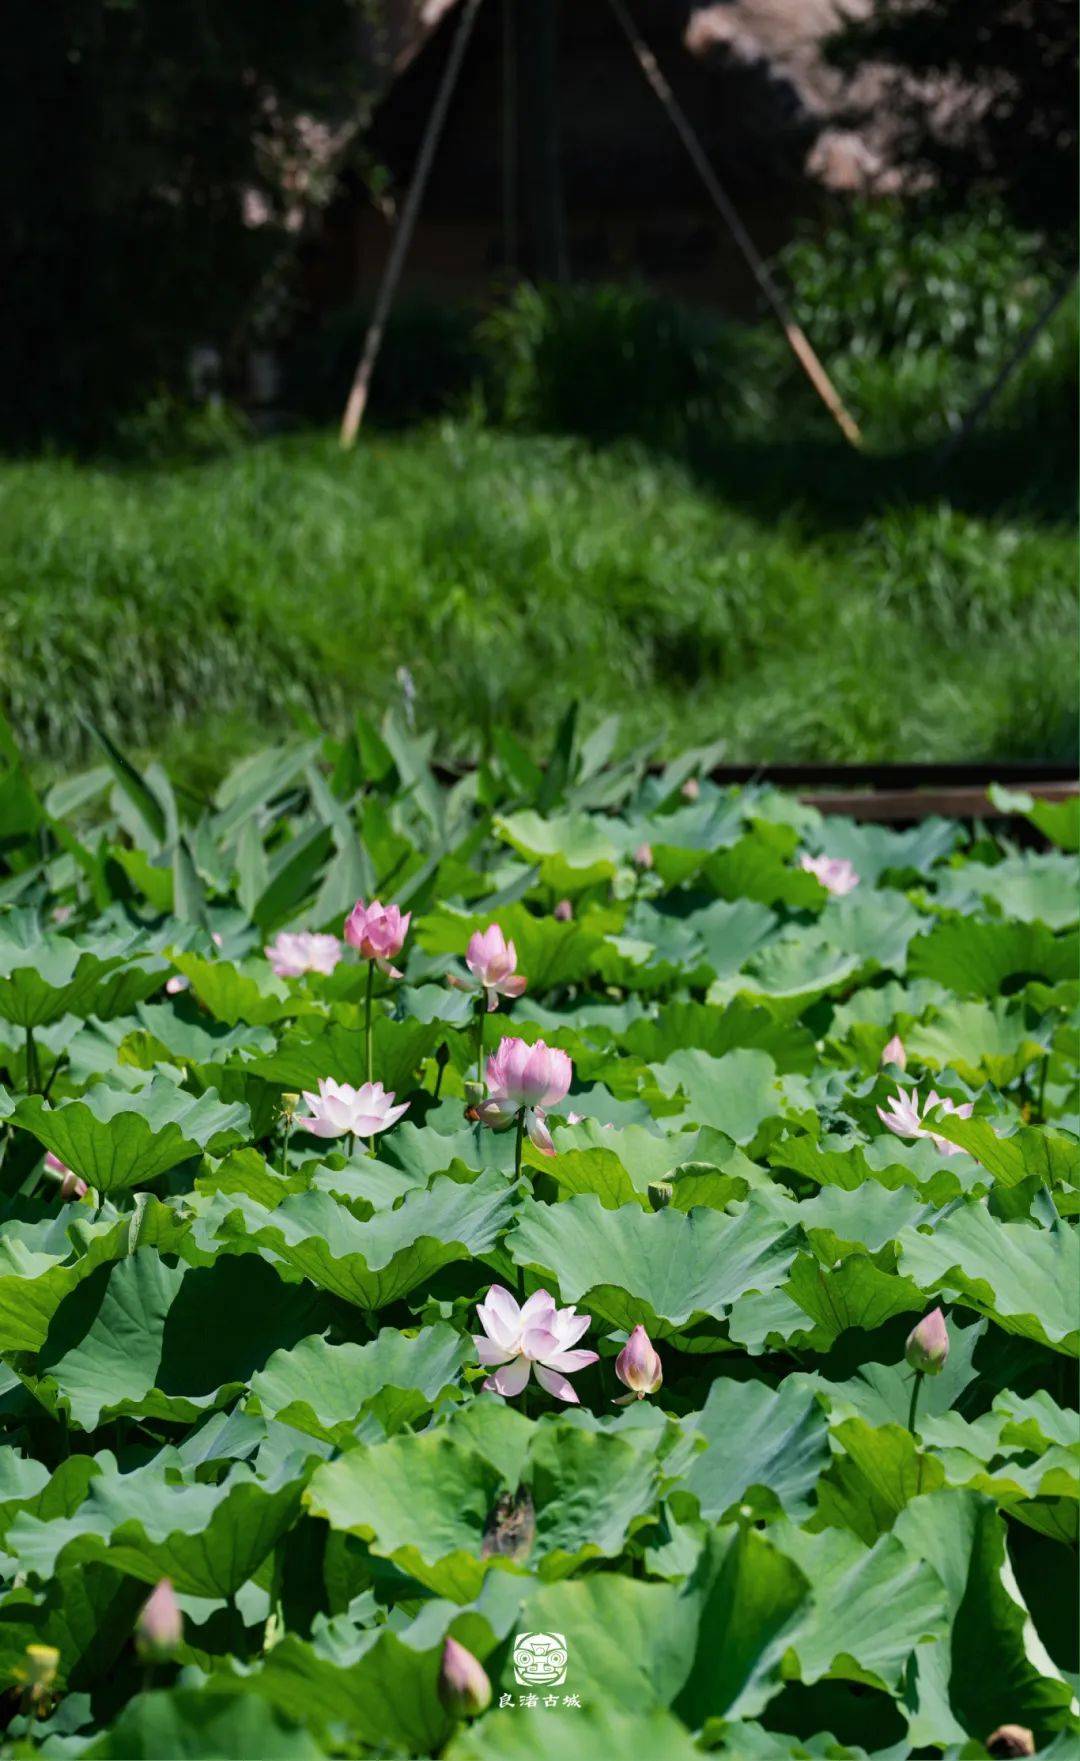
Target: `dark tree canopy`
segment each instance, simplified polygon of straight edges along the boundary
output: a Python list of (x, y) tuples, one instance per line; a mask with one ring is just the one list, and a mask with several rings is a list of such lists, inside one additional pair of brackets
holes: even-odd
[(364, 96), (363, 0), (311, 0), (284, 8), (252, 0), (18, 0), (8, 22), (4, 106), (12, 147), (2, 157), (10, 291), (6, 428), (22, 436), (89, 429), (102, 409), (119, 407), (175, 373), (191, 342), (225, 339), (247, 311), (280, 247), (296, 196)]
[(871, 60), (889, 67), (887, 106), (897, 128), (892, 150), (912, 168), (929, 171), (946, 196), (967, 196), (978, 185), (993, 187), (1021, 222), (1055, 234), (1075, 228), (1077, 195), (1078, 15), (1075, 0), (908, 0), (876, 0), (867, 18), (849, 22), (831, 43), (832, 57), (849, 71)]

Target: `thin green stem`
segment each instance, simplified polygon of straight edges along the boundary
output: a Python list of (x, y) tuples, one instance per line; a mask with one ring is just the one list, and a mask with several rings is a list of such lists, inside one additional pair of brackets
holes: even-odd
[(1049, 1051), (1043, 1058), (1041, 1066), (1036, 1104), (1037, 1110), (1037, 1123), (1045, 1123), (1046, 1116), (1045, 1111), (1045, 1092), (1049, 1061)]
[(373, 1079), (372, 1013), (375, 960), (369, 960), (368, 967), (365, 1004), (365, 1038), (366, 1080), (369, 1084)]
[(355, 1143), (355, 1133), (349, 1132), (346, 1138), (346, 1153), (347, 1159), (351, 1159), (354, 1151)]
[(285, 1118), (283, 1142), (281, 1161), (281, 1174), (284, 1179), (288, 1175), (288, 1151), (291, 1132), (291, 1114), (286, 1114)]
[(924, 1371), (916, 1370), (914, 1376), (911, 1398), (909, 1407), (907, 1428), (913, 1437), (918, 1441), (918, 1437), (915, 1426), (917, 1407), (922, 1383), (924, 1379)]
[(520, 1179), (522, 1162), (523, 1143), (525, 1120), (525, 1108), (521, 1107), (518, 1112), (516, 1128), (515, 1153), (515, 1179)]
[(483, 1084), (484, 1079), (483, 1060), (484, 1018), (486, 1011), (485, 994), (481, 992), (476, 1004), (477, 1038), (477, 1082)]
[(32, 1026), (27, 1025), (26, 1030), (25, 1052), (26, 1064), (26, 1082), (27, 1092), (31, 1094), (39, 1092), (40, 1086), (39, 1066), (36, 1046)]

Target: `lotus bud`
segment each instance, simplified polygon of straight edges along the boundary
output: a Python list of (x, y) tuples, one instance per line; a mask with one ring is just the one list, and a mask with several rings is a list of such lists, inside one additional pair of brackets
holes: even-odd
[(469, 1650), (448, 1635), (444, 1640), (437, 1686), (439, 1700), (446, 1711), (453, 1717), (466, 1717), (477, 1716), (485, 1711), (490, 1704), (492, 1696), (491, 1683), (481, 1663)]
[(671, 1182), (665, 1181), (658, 1181), (647, 1184), (647, 1195), (654, 1211), (659, 1211), (669, 1206), (673, 1198), (673, 1187)]
[(945, 1366), (949, 1350), (949, 1338), (947, 1326), (943, 1313), (938, 1306), (912, 1330), (907, 1339), (905, 1353), (907, 1363), (915, 1370), (930, 1375), (937, 1375)]
[(633, 854), (633, 862), (636, 867), (643, 870), (651, 869), (654, 865), (654, 859), (652, 847), (647, 841), (643, 841), (635, 850)]
[(573, 908), (570, 899), (565, 898), (558, 901), (553, 910), (553, 916), (557, 921), (564, 922), (572, 920), (573, 916)]
[(644, 1326), (639, 1323), (632, 1331), (625, 1346), (616, 1359), (615, 1367), (616, 1375), (637, 1399), (653, 1394), (661, 1387), (663, 1377), (661, 1360), (651, 1342)]
[(989, 1755), (995, 1757), (1023, 1757), (1035, 1755), (1036, 1751), (1033, 1733), (1026, 1727), (1012, 1723), (999, 1726), (987, 1739), (986, 1746)]
[(899, 1035), (894, 1035), (886, 1044), (882, 1050), (880, 1062), (882, 1066), (891, 1064), (902, 1070), (906, 1069), (907, 1061), (907, 1054), (902, 1040)]
[(687, 802), (696, 802), (700, 795), (700, 780), (695, 776), (689, 776), (681, 786), (680, 793)]
[(166, 1661), (174, 1654), (183, 1637), (183, 1617), (170, 1580), (164, 1577), (158, 1583), (143, 1607), (136, 1622), (135, 1633), (136, 1650), (144, 1661)]

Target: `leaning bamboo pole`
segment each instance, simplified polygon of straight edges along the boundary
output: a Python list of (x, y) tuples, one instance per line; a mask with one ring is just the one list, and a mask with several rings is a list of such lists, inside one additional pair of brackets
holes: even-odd
[(365, 412), (371, 382), (393, 300), (409, 248), (438, 143), (481, 0), (464, 0), (458, 26), (422, 141), (410, 186), (397, 224), (362, 353), (351, 386), (341, 424), (340, 443), (344, 450), (353, 446)]
[(717, 176), (701, 142), (646, 41), (640, 36), (622, 0), (610, 0), (611, 7), (647, 80), (664, 107), (710, 197), (735, 240), (781, 326), (794, 355), (816, 391), (847, 440), (856, 448), (862, 444), (861, 430), (845, 406), (809, 340), (792, 315), (775, 280), (746, 229), (732, 201)]

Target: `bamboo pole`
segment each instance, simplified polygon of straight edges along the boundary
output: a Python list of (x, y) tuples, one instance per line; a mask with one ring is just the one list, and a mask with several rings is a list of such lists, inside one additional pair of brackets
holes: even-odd
[(856, 448), (862, 445), (861, 430), (845, 406), (809, 340), (792, 315), (775, 280), (746, 229), (734, 205), (717, 176), (698, 137), (651, 50), (636, 29), (622, 0), (610, 0), (611, 7), (647, 80), (664, 107), (710, 197), (735, 240), (781, 326), (794, 355), (816, 391), (847, 440)]
[(421, 145), (409, 190), (396, 228), (360, 360), (356, 370), (341, 423), (340, 444), (344, 450), (353, 446), (364, 415), (371, 381), (380, 350), (387, 321), (415, 227), (436, 150), (481, 0), (464, 0), (455, 35)]
[(996, 377), (980, 396), (959, 427), (942, 445), (936, 462), (940, 465), (947, 463), (985, 416), (1013, 374), (1030, 354), (1043, 331), (1050, 322), (1069, 293), (1076, 279), (1077, 269), (1072, 266), (1054, 290), (1050, 298), (1007, 358)]

